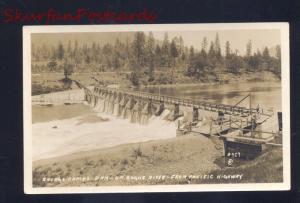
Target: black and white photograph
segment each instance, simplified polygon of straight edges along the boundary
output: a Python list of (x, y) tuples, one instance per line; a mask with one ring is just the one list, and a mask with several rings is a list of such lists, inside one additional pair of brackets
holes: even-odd
[(225, 23), (221, 24), (183, 24), (52, 26), (23, 26), (23, 86), (24, 142), (24, 188), (26, 193), (143, 192), (233, 191), (270, 190), (288, 190), (290, 186), (290, 152), (289, 27), (287, 23)]

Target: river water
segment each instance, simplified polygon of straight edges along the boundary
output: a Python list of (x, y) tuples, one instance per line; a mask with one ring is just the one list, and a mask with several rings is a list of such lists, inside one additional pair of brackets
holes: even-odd
[[(176, 136), (176, 123), (167, 121), (155, 116), (151, 117), (148, 125), (141, 125), (137, 123), (131, 123), (125, 119), (118, 118), (114, 116), (99, 112), (84, 104), (74, 104), (72, 105), (65, 105), (43, 106), (33, 105), (32, 110), (33, 114), (32, 118), (33, 126), (33, 159), (36, 160), (64, 155), (77, 152), (109, 147), (129, 143), (144, 142), (149, 140), (166, 139), (171, 138)], [(154, 87), (142, 88), (138, 90), (154, 93), (211, 102), (216, 103), (229, 104), (233, 105), (251, 92), (251, 103), (253, 107), (259, 106), (265, 109), (273, 109), (274, 112), (281, 111), (281, 87), (280, 83), (240, 83), (238, 84), (177, 86), (169, 87)], [(239, 105), (249, 107), (249, 100), (247, 99)]]
[[(260, 108), (268, 109), (272, 109), (275, 111), (281, 111), (281, 84), (278, 82), (269, 83), (265, 82), (252, 82), (250, 83), (242, 83), (224, 84), (202, 85), (193, 85), (161, 87), (160, 88), (156, 86), (154, 87), (141, 88), (140, 91), (144, 91), (157, 94), (166, 95), (177, 97), (197, 100), (209, 102), (220, 104), (226, 104), (233, 105), (237, 103), (251, 92), (251, 103), (252, 107), (257, 107), (258, 104)], [(245, 99), (244, 101), (239, 104), (239, 106), (249, 107), (250, 103), (249, 99)]]

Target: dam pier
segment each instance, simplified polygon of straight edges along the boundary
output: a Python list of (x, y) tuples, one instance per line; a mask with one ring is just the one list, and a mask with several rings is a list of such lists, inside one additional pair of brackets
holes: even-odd
[[(85, 96), (85, 100), (96, 109), (122, 118), (127, 118), (134, 123), (147, 124), (149, 120), (152, 116), (159, 116), (163, 119), (177, 122), (177, 136), (183, 136), (191, 133), (210, 137), (214, 136), (223, 141), (224, 156), (229, 153), (240, 153), (242, 157), (248, 158), (256, 156), (262, 152), (266, 145), (270, 144), (275, 137), (280, 135), (280, 133), (264, 132), (260, 130), (265, 121), (272, 117), (272, 113), (259, 108), (249, 108), (233, 105), (218, 104), (189, 99), (174, 97), (130, 90), (126, 90), (101, 86), (95, 86), (93, 90), (84, 87)], [(238, 104), (247, 98), (245, 96)]]
[[(120, 109), (131, 110), (136, 111), (142, 114), (151, 114), (160, 115), (166, 107), (171, 110), (172, 114), (169, 119), (174, 121), (183, 115), (180, 109), (184, 107), (192, 109), (192, 121), (199, 121), (199, 117), (201, 112), (205, 113), (209, 112), (214, 113), (220, 118), (224, 118), (230, 116), (244, 118), (250, 123), (250, 117), (255, 115), (256, 119), (258, 117), (257, 115), (268, 117), (270, 115), (262, 109), (254, 108), (248, 108), (235, 105), (215, 104), (216, 103), (203, 102), (196, 100), (187, 99), (179, 98), (163, 95), (159, 95), (150, 93), (128, 90), (123, 90), (114, 88), (104, 87), (95, 87), (93, 91), (87, 88), (84, 89), (85, 93), (85, 100), (90, 104), (94, 106), (98, 105), (98, 102), (104, 102), (105, 105), (111, 105), (110, 112), (113, 113), (113, 108)], [(121, 110), (117, 113), (120, 115)]]

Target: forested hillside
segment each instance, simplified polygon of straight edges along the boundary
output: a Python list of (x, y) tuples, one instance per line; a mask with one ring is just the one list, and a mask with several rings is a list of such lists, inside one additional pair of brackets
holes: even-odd
[(274, 56), (270, 54), (270, 48), (266, 47), (262, 50), (252, 50), (252, 43), (250, 39), (246, 45), (245, 43), (246, 54), (241, 55), (238, 50), (232, 50), (230, 42), (226, 40), (225, 50), (221, 50), (221, 46), (218, 32), (214, 41), (208, 41), (205, 36), (202, 40), (201, 49), (197, 50), (192, 46), (186, 46), (182, 37), (169, 38), (167, 33), (162, 41), (155, 39), (152, 33), (136, 32), (133, 37), (120, 40), (117, 37), (114, 43), (100, 43), (96, 41), (89, 44), (78, 40), (69, 40), (66, 42), (60, 42), (56, 44), (32, 44), (32, 73), (49, 73), (61, 72), (68, 76), (73, 73), (112, 72), (126, 74), (127, 79), (135, 86), (141, 83), (146, 84), (176, 83), (182, 77), (201, 82), (209, 80), (219, 81), (222, 80), (222, 75), (230, 74), (237, 75), (245, 73), (272, 72), (279, 78), (281, 74), (281, 54), (280, 45), (271, 48), (276, 50)]

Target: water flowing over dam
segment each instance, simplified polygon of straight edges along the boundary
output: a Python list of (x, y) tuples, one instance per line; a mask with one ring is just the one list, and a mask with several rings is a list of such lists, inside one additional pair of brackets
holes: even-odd
[[(235, 144), (236, 137), (239, 137), (238, 142), (246, 143), (250, 140), (256, 143), (264, 143), (268, 142), (274, 138), (275, 134), (268, 132), (261, 132), (261, 125), (272, 117), (271, 113), (259, 108), (251, 108), (251, 94), (249, 94), (234, 105), (217, 104), (195, 100), (185, 99), (149, 93), (127, 90), (123, 90), (100, 86), (95, 86), (92, 92), (90, 89), (84, 88), (86, 101), (95, 108), (101, 111), (129, 120), (133, 123), (147, 124), (150, 118), (154, 116), (158, 116), (162, 119), (172, 121), (176, 121), (177, 125), (177, 136), (181, 136), (188, 133), (192, 133), (201, 134), (207, 136), (216, 136), (224, 138), (224, 149), (228, 139)], [(247, 98), (250, 100), (250, 108), (237, 106)], [(261, 144), (257, 145), (261, 149)], [(230, 138), (225, 137), (229, 134)]]
[[(262, 122), (270, 117), (270, 113), (260, 108), (242, 107), (237, 105), (219, 104), (188, 99), (144, 92), (135, 91), (127, 89), (122, 89), (100, 86), (90, 87), (86, 87), (75, 81), (74, 81), (80, 89), (35, 96), (32, 99), (34, 103), (38, 103), (46, 105), (64, 103), (64, 104), (75, 103), (80, 103), (85, 101), (97, 111), (101, 113), (105, 113), (119, 118), (128, 119), (131, 123), (148, 124), (151, 117), (156, 116), (160, 116), (161, 119), (172, 121), (179, 121), (183, 127), (192, 122), (196, 123), (201, 133), (208, 134), (215, 134), (225, 129), (232, 128), (232, 124), (236, 127), (243, 128), (251, 125), (253, 118), (257, 123)], [(245, 98), (240, 101), (241, 103)]]
[(85, 100), (91, 105), (98, 111), (107, 113), (125, 119), (129, 119), (133, 123), (147, 124), (150, 118), (154, 115), (158, 116), (162, 116), (162, 119), (173, 121), (182, 116), (183, 112), (179, 110), (179, 105), (173, 107), (165, 104), (163, 102), (157, 103), (148, 100), (140, 99), (136, 97), (132, 97), (125, 95), (119, 94), (115, 92), (113, 93), (100, 93), (96, 87), (93, 93), (89, 90), (85, 88)]
[[(243, 129), (252, 125), (251, 117), (257, 116), (256, 121), (258, 123), (262, 122), (266, 117), (266, 111), (259, 109), (250, 109), (219, 104), (214, 104), (197, 100), (191, 100), (142, 92), (105, 87), (81, 87), (81, 89), (43, 95), (34, 96), (32, 101), (46, 108), (71, 108), (75, 110), (76, 105), (64, 106), (68, 104), (79, 102), (91, 106), (94, 112), (98, 112), (98, 116), (102, 117), (100, 113), (103, 113), (104, 118), (108, 118), (109, 122), (101, 122), (79, 125), (85, 118), (81, 117), (70, 120), (55, 121), (47, 123), (38, 123), (34, 125), (34, 132), (39, 132), (35, 135), (44, 138), (40, 142), (35, 144), (35, 159), (49, 157), (51, 154), (56, 156), (78, 151), (108, 147), (130, 142), (139, 142), (158, 139), (164, 139), (191, 133), (198, 135), (200, 134), (208, 137), (214, 135), (221, 137), (227, 134), (231, 136), (230, 130), (235, 130), (231, 133), (242, 132), (247, 136), (247, 143), (250, 138), (257, 142), (259, 134), (255, 132), (251, 133), (252, 139), (249, 135), (249, 129)], [(53, 148), (45, 149), (42, 141), (48, 142), (53, 142)], [(61, 139), (66, 141), (68, 147), (59, 147), (57, 144)], [(238, 136), (237, 138), (241, 141), (244, 136)], [(50, 104), (58, 107), (46, 107)], [(265, 142), (272, 138), (268, 136)], [(40, 129), (49, 129), (47, 132)], [(65, 134), (67, 131), (72, 133)], [(62, 106), (58, 104), (66, 104)], [(87, 144), (82, 145), (83, 142)]]
[(128, 119), (133, 123), (147, 124), (151, 115), (160, 116), (167, 108), (169, 113), (162, 118), (173, 122), (179, 118), (184, 121), (195, 122), (203, 121), (208, 119), (215, 120), (220, 118), (225, 119), (229, 117), (234, 120), (244, 120), (245, 124), (243, 125), (248, 125), (255, 116), (255, 120), (258, 116), (264, 118), (270, 116), (263, 109), (242, 107), (234, 105), (217, 104), (173, 97), (129, 90), (124, 90), (113, 88), (97, 86), (92, 90), (84, 87), (85, 99), (88, 103), (99, 111), (114, 115), (126, 119)]

